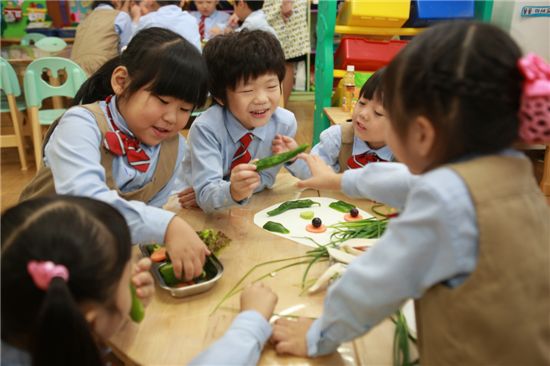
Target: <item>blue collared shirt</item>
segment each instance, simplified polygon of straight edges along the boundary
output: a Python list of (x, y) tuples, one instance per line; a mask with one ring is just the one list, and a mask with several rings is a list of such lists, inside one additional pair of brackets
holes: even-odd
[[(333, 125), (321, 133), (319, 143), (312, 148), (310, 154), (319, 156), (336, 172), (340, 172), (339, 157), (341, 146), (341, 136), (342, 134), (340, 125)], [(356, 155), (368, 152), (376, 153), (382, 159), (390, 162), (393, 158), (393, 154), (387, 145), (377, 149), (373, 149), (364, 141), (357, 137), (354, 137), (352, 151), (352, 155)], [(288, 166), (288, 170), (295, 176), (301, 179), (306, 179), (312, 176), (306, 162), (298, 158), (296, 161)]]
[[(297, 127), (297, 123), (293, 113), (283, 108), (277, 108), (266, 125), (249, 131), (225, 108), (215, 104), (199, 116), (194, 122), (190, 129), (188, 137), (188, 151), (185, 155), (181, 180), (194, 188), (197, 203), (204, 211), (208, 212), (238, 204), (231, 197), (229, 180), (231, 163), (234, 155), (240, 144), (239, 139), (247, 133), (252, 131), (254, 138), (248, 149), (253, 159), (260, 159), (272, 155), (272, 140), (279, 134), (294, 137)], [(260, 172), (261, 183), (255, 192), (272, 187), (276, 176), (282, 165), (277, 166)]]
[[(132, 23), (130, 16), (124, 11), (120, 11), (116, 17), (114, 23), (115, 32), (119, 35), (120, 41), (119, 47), (119, 51), (128, 44), (133, 34), (133, 30)], [(107, 4), (101, 4), (94, 9), (94, 11), (111, 10), (115, 8)]]
[[(226, 27), (228, 20), (230, 16), (228, 13), (220, 11), (215, 10), (211, 15), (205, 18), (205, 29), (204, 38), (207, 40), (211, 38), (210, 31), (212, 28), (217, 27), (222, 30)], [(191, 15), (195, 17), (197, 21), (198, 25), (202, 16), (199, 11), (191, 11)]]
[[(230, 327), (221, 338), (214, 343), (207, 349), (191, 360), (190, 365), (256, 365), (260, 357), (263, 346), (271, 335), (272, 331), (271, 325), (256, 311), (250, 310), (241, 313), (235, 318)], [(2, 341), (1, 364), (12, 366), (29, 366), (32, 364), (30, 355), (26, 352), (10, 345)]]
[(260, 30), (268, 32), (274, 35), (278, 40), (278, 37), (273, 27), (271, 27), (267, 21), (265, 14), (262, 10), (256, 10), (249, 14), (240, 27), (235, 30), (239, 31), (243, 29), (256, 30)]
[[(181, 164), (178, 165), (167, 185), (148, 202), (129, 201), (119, 196), (116, 190), (111, 190), (106, 184), (105, 170), (101, 164), (100, 147), (102, 143), (102, 135), (91, 112), (81, 107), (73, 107), (64, 114), (45, 148), (45, 165), (51, 168), (57, 193), (89, 197), (105, 201), (119, 210), (129, 225), (133, 242), (163, 242), (167, 226), (175, 214), (160, 208), (165, 204), (174, 185), (175, 177), (180, 174)], [(151, 161), (149, 169), (144, 174), (129, 165), (125, 156), (114, 157), (112, 169), (113, 180), (122, 192), (135, 191), (151, 181), (158, 161), (160, 145), (152, 146), (141, 144), (142, 149), (147, 153)], [(116, 97), (113, 97), (109, 104), (115, 124), (125, 133), (131, 134), (125, 121), (118, 111), (116, 105)], [(185, 149), (185, 139), (180, 136), (177, 162), (182, 162)], [(105, 101), (98, 103), (105, 114)]]
[[(325, 299), (323, 315), (313, 323), (307, 334), (309, 356), (328, 354), (335, 350), (340, 343), (353, 339), (365, 333), (382, 320), (393, 313), (409, 298), (418, 299), (433, 285), (443, 283), (452, 288), (461, 285), (475, 269), (478, 255), (479, 235), (475, 208), (465, 183), (457, 173), (448, 167), (441, 167), (417, 176), (410, 174), (405, 165), (398, 163), (371, 163), (363, 168), (345, 171), (342, 178), (342, 192), (353, 197), (367, 197), (385, 203), (402, 210), (398, 217), (391, 219), (386, 231), (374, 246), (351, 263), (343, 276), (329, 290)], [(508, 149), (501, 154), (522, 157), (520, 153)]]
[(271, 326), (263, 316), (256, 311), (249, 310), (239, 314), (224, 335), (207, 349), (193, 359), (189, 365), (256, 365), (259, 360), (263, 346), (271, 335), (272, 330)]
[(198, 29), (198, 24), (194, 17), (186, 11), (182, 11), (177, 5), (167, 5), (159, 8), (157, 11), (149, 13), (140, 18), (136, 31), (137, 32), (143, 29), (153, 27), (159, 27), (171, 30), (180, 35), (196, 47), (200, 52), (201, 48), (200, 35)]

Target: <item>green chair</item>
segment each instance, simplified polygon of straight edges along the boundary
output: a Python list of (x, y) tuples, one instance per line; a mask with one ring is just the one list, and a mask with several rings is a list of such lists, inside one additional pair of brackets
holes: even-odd
[(28, 33), (21, 39), (20, 44), (22, 46), (29, 46), (32, 44), (30, 43), (35, 43), (40, 40), (47, 37), (43, 34), (39, 33)]
[(21, 111), (25, 110), (25, 106), (22, 100), (15, 99), (20, 96), (21, 92), (16, 73), (12, 66), (4, 59), (0, 57), (0, 89), (2, 92), (2, 97), (0, 103), (0, 113), (10, 113), (13, 126), (13, 134), (2, 134), (0, 137), (0, 147), (17, 147), (22, 170), (27, 170), (27, 163), (22, 132), (22, 120), (23, 116)]
[[(24, 90), (27, 107), (29, 114), (32, 131), (34, 151), (38, 169), (42, 162), (42, 126), (49, 126), (59, 117), (65, 112), (64, 108), (40, 110), (42, 106), (42, 101), (46, 98), (58, 96), (73, 98), (87, 77), (85, 72), (81, 69), (79, 65), (68, 59), (57, 57), (44, 57), (34, 61), (27, 67), (24, 77)], [(67, 79), (59, 86), (59, 71), (63, 70)], [(43, 72), (48, 72), (50, 83), (46, 82), (42, 77)]]
[(35, 42), (35, 47), (43, 51), (49, 52), (51, 53), (60, 51), (67, 47), (67, 43), (62, 39), (57, 37), (45, 37)]

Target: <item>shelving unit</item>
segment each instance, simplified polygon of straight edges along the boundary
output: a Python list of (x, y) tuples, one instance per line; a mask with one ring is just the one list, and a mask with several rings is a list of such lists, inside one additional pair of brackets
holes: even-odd
[[(315, 47), (306, 55), (305, 71), (306, 71), (306, 91), (297, 91), (293, 90), (290, 96), (290, 100), (295, 101), (303, 101), (307, 100), (309, 101), (314, 99), (314, 94), (311, 90), (311, 66), (312, 58), (315, 53)], [(312, 4), (311, 0), (309, 0), (308, 3), (307, 20), (308, 28), (310, 31), (310, 41), (314, 36), (315, 34), (317, 9), (312, 9)]]
[[(337, 5), (337, 0), (325, 0), (319, 2), (317, 18), (317, 39), (315, 69), (315, 99), (313, 140), (313, 144), (319, 143), (319, 137), (321, 132), (330, 126), (330, 122), (324, 111), (324, 107), (330, 107), (333, 84), (333, 78), (343, 76), (343, 70), (334, 70), (334, 49), (333, 42), (335, 33), (342, 34), (365, 35), (388, 36), (400, 35), (401, 36), (414, 36), (421, 32), (425, 28), (383, 28), (336, 25)], [(475, 11), (476, 19), (483, 21), (490, 21), (492, 13), (493, 4), (493, 0), (480, 0), (475, 2)]]

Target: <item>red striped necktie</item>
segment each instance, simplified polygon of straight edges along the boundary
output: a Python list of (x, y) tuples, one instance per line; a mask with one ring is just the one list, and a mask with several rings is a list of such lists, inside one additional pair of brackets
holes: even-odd
[(139, 140), (124, 133), (119, 129), (113, 121), (113, 120), (109, 105), (112, 96), (108, 96), (106, 100), (106, 109), (109, 121), (113, 131), (106, 132), (103, 142), (106, 149), (113, 154), (117, 156), (123, 156), (125, 155), (130, 166), (141, 172), (146, 172), (150, 164), (150, 158), (141, 148)]
[(200, 39), (202, 40), (204, 39), (205, 27), (205, 22), (206, 16), (202, 15), (199, 22), (199, 29)]
[(249, 132), (239, 139), (240, 145), (234, 155), (231, 165), (230, 170), (236, 167), (237, 165), (250, 162), (251, 156), (248, 150), (248, 146), (249, 146), (254, 137), (252, 133)]
[(376, 153), (372, 152), (369, 152), (371, 151), (360, 154), (354, 155), (349, 158), (347, 162), (349, 170), (350, 169), (355, 169), (363, 167), (367, 164), (373, 162), (385, 162), (386, 160), (381, 159)]

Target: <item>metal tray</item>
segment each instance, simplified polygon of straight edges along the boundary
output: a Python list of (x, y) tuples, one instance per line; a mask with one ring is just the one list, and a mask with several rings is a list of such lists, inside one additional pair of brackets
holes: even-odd
[[(224, 270), (222, 263), (213, 255), (208, 256), (203, 268), (206, 273), (206, 279), (202, 282), (196, 284), (183, 287), (172, 287), (167, 285), (164, 280), (159, 271), (159, 267), (163, 265), (166, 262), (159, 263), (153, 262), (151, 269), (153, 276), (159, 285), (159, 287), (169, 292), (174, 297), (185, 297), (201, 293), (207, 291), (214, 286), (217, 281), (221, 278)], [(146, 246), (150, 244), (140, 244), (139, 247), (143, 256), (148, 257), (150, 256)]]

